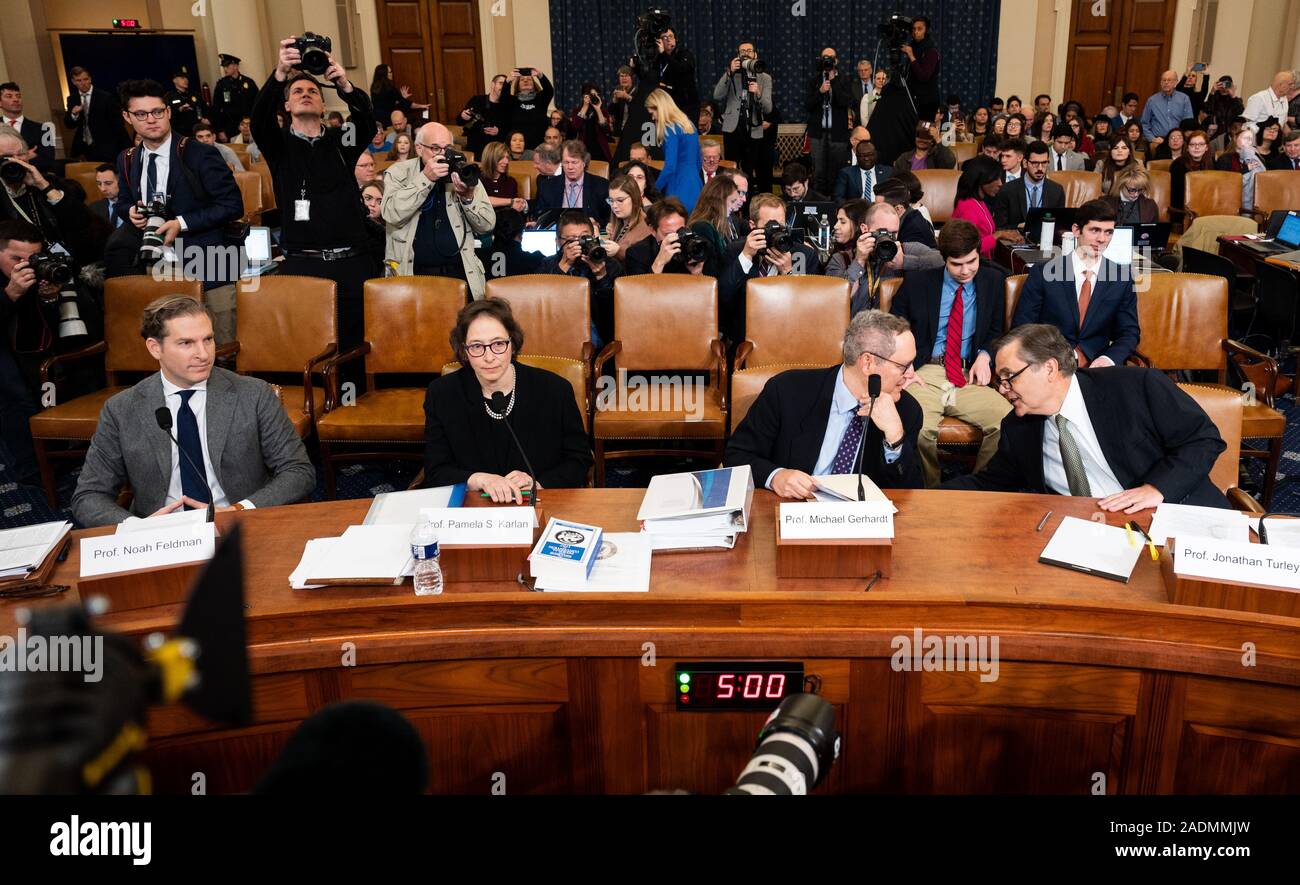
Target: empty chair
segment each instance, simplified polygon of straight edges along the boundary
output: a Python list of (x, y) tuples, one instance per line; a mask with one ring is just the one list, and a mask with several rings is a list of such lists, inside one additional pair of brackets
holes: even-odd
[(748, 280), (746, 296), (746, 340), (739, 345), (734, 359), (738, 368), (807, 362), (819, 365), (831, 365), (839, 360), (850, 308), (848, 281), (834, 277), (788, 275)]
[(922, 169), (915, 172), (923, 190), (922, 203), (927, 209), (934, 224), (939, 225), (950, 219), (954, 208), (958, 182), (961, 172), (955, 169)]
[(1101, 174), (1097, 172), (1070, 170), (1057, 171), (1053, 170), (1048, 172), (1048, 178), (1062, 186), (1065, 191), (1065, 206), (1071, 208), (1077, 208), (1087, 202), (1100, 198), (1102, 194), (1102, 185)]

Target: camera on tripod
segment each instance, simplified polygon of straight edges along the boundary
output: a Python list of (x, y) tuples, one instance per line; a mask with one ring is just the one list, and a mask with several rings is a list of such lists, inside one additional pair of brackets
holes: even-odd
[(890, 16), (879, 25), (879, 34), (881, 38), (890, 49), (899, 50), (911, 40), (914, 20), (906, 16), (896, 14)]
[(608, 253), (597, 236), (586, 234), (578, 237), (578, 242), (581, 250), (584, 257), (593, 262), (602, 262), (607, 259)]
[(442, 156), (448, 165), (450, 173), (458, 175), (465, 186), (471, 188), (476, 187), (480, 179), (480, 169), (477, 164), (469, 162), (467, 157), (463, 154), (454, 150), (448, 149)]
[(330, 38), (308, 31), (294, 41), (293, 47), (298, 50), (301, 56), (300, 68), (316, 76), (323, 76), (331, 65), (329, 54), (332, 50), (332, 42)]
[(156, 195), (148, 204), (142, 201), (137, 204), (139, 211), (147, 218), (138, 255), (142, 260), (148, 262), (156, 261), (162, 257), (165, 245), (164, 238), (159, 232), (160, 227), (169, 220), (170, 214), (165, 195)]
[(653, 63), (659, 52), (656, 42), (669, 30), (671, 23), (671, 15), (666, 10), (651, 8), (636, 18), (635, 45), (638, 53), (630, 58), (631, 66), (636, 70)]

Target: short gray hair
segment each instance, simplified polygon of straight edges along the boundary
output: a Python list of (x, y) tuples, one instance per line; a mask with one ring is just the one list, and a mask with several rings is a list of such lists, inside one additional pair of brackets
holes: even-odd
[(558, 148), (543, 144), (534, 149), (534, 157), (553, 164), (559, 164), (562, 160), (561, 152)]
[(863, 354), (869, 352), (885, 358), (891, 357), (897, 348), (896, 337), (911, 330), (907, 319), (874, 309), (868, 309), (854, 315), (845, 333), (842, 350), (845, 365), (856, 364)]
[(19, 131), (15, 129), (7, 124), (0, 124), (0, 139), (8, 138), (15, 141), (21, 145), (21, 150), (24, 152), (28, 151), (30, 147)]
[(868, 208), (864, 214), (862, 223), (871, 226), (877, 215), (887, 210), (896, 218), (899, 216), (891, 205), (886, 201), (881, 202), (873, 202)]
[(1056, 360), (1061, 374), (1068, 377), (1073, 375), (1077, 367), (1077, 362), (1074, 350), (1055, 325), (1047, 324), (1024, 324), (1013, 329), (994, 342), (991, 349), (995, 356), (1001, 349), (1014, 343), (1019, 344), (1020, 355), (1028, 365), (1041, 365), (1050, 359)]

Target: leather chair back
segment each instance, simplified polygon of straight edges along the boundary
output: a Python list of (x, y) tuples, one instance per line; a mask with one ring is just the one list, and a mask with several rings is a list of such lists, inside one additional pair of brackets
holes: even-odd
[(1027, 278), (1027, 274), (1020, 274), (1007, 277), (1005, 283), (1005, 318), (1004, 329), (1009, 332), (1012, 327), (1012, 319), (1023, 287)]
[(894, 277), (881, 280), (878, 290), (879, 309), (885, 312), (890, 312), (893, 299), (901, 287), (903, 281), (903, 277)]
[(1151, 184), (1150, 193), (1151, 198), (1156, 204), (1159, 210), (1158, 218), (1159, 222), (1168, 222), (1172, 188), (1171, 183), (1171, 174), (1166, 170), (1153, 169), (1148, 171)]
[(366, 338), (372, 348), (365, 358), (366, 374), (371, 375), (394, 373), (436, 373), (443, 365), (456, 359), (448, 340), (459, 312), (467, 304), (468, 290), (464, 281), (428, 276), (412, 276), (367, 280), (363, 292)]
[(104, 198), (96, 183), (97, 172), (92, 171), (88, 173), (82, 172), (75, 175), (64, 175), (64, 181), (75, 181), (85, 191), (85, 202), (87, 206)]
[(951, 218), (955, 202), (958, 181), (961, 174), (957, 169), (924, 169), (915, 171), (923, 189), (922, 203), (928, 210), (933, 223), (937, 225), (944, 223)]
[(509, 303), (516, 319), (524, 331), (523, 353), (567, 358), (591, 363), (591, 325), (589, 283), (586, 279), (559, 275), (532, 274), (490, 279), (486, 289), (487, 297), (501, 298)]
[(146, 274), (105, 280), (104, 302), (105, 340), (107, 347), (105, 366), (107, 372), (153, 372), (158, 370), (158, 362), (150, 355), (140, 334), (144, 308), (154, 300), (168, 295), (183, 295), (202, 301), (202, 283), (198, 281), (159, 281)]
[(1196, 171), (1187, 173), (1185, 188), (1186, 192), (1185, 201), (1186, 209), (1194, 216), (1224, 215), (1231, 216), (1237, 215), (1241, 209), (1242, 187), (1242, 174), (1226, 171)]
[(718, 305), (717, 282), (712, 277), (676, 274), (646, 274), (621, 277), (615, 281), (614, 311), (616, 339), (621, 342), (622, 352), (617, 358), (619, 368), (631, 371), (671, 368), (706, 371), (715, 365), (710, 343), (718, 338)]
[(256, 224), (260, 221), (263, 205), (261, 192), (262, 188), (262, 178), (257, 172), (248, 171), (240, 172), (236, 171), (232, 173), (240, 190), (244, 211), (242, 219)]
[(979, 148), (974, 142), (958, 142), (949, 147), (957, 161), (957, 168), (960, 169), (965, 162), (978, 154)]
[(608, 179), (609, 177), (609, 162), (602, 160), (593, 160), (588, 161), (587, 172), (593, 175)]
[(1225, 355), (1220, 342), (1227, 337), (1228, 283), (1222, 277), (1197, 274), (1175, 273), (1155, 273), (1146, 278), (1145, 292), (1140, 286), (1137, 298), (1140, 338), (1137, 350), (1151, 361), (1153, 367), (1162, 370), (1222, 370), (1225, 364)]
[(533, 199), (532, 188), (533, 176), (511, 168), (507, 173), (516, 183), (517, 196), (522, 199), (529, 200)]
[(306, 366), (337, 341), (336, 300), (337, 285), (333, 280), (287, 275), (271, 275), (239, 283), (236, 296), (239, 350), (235, 363), (241, 373), (303, 372)]
[(1102, 197), (1102, 181), (1100, 173), (1076, 170), (1066, 170), (1060, 171), (1052, 170), (1047, 173), (1049, 179), (1061, 185), (1065, 191), (1065, 207), (1076, 208), (1084, 203)]
[(1256, 174), (1254, 181), (1254, 213), (1266, 222), (1272, 211), (1300, 208), (1300, 171), (1272, 170)]
[(529, 180), (529, 196), (525, 199), (534, 199), (538, 194), (538, 174), (536, 166), (533, 160), (510, 160), (508, 170), (512, 177), (525, 178)]
[(1238, 486), (1242, 431), (1243, 407), (1242, 393), (1231, 388), (1185, 383), (1179, 383), (1179, 387), (1194, 399), (1212, 420), (1227, 447), (1218, 457), (1210, 472), (1210, 479), (1217, 488), (1224, 492)]
[(799, 362), (834, 363), (840, 359), (844, 332), (849, 320), (850, 288), (848, 281), (836, 277), (791, 275), (753, 279), (748, 282), (746, 300), (746, 335), (755, 347), (746, 361), (747, 368)]
[(729, 432), (734, 433), (769, 380), (779, 374), (792, 369), (824, 368), (839, 360), (824, 364), (775, 364), (739, 370), (733, 373), (731, 379), (730, 420)]
[(256, 172), (262, 178), (262, 211), (270, 211), (277, 208), (273, 178), (268, 165), (264, 159), (258, 162), (246, 164), (246, 168), (250, 171)]
[(1173, 160), (1165, 159), (1150, 160), (1146, 165), (1146, 167), (1148, 172), (1159, 170), (1160, 171), (1168, 172)]
[(64, 178), (71, 178), (79, 175), (88, 174), (93, 177), (97, 168), (102, 164), (98, 162), (82, 161), (68, 162), (65, 167)]

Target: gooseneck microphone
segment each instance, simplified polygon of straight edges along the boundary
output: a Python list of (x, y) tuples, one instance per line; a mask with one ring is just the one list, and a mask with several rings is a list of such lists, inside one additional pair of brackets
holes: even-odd
[(492, 411), (503, 416), (502, 422), (506, 427), (522, 457), (532, 479), (532, 506), (538, 507), (540, 490), (538, 477), (524, 449), (510, 424), (509, 418), (506, 414), (508, 399), (504, 393), (499, 391), (493, 393), (490, 399)]
[(868, 377), (868, 392), (870, 401), (867, 415), (859, 418), (862, 424), (862, 429), (855, 466), (855, 472), (858, 477), (858, 501), (865, 501), (865, 494), (862, 471), (862, 466), (865, 442), (870, 418), (874, 408), (874, 404), (881, 394), (881, 375), (871, 373)]
[(181, 455), (202, 480), (207, 491), (209, 500), (207, 507), (206, 522), (211, 523), (215, 522), (215, 503), (211, 488), (208, 483), (205, 470), (196, 465), (172, 433), (173, 421), (172, 415), (168, 407), (162, 406), (155, 410), (155, 415), (158, 426), (167, 434)]

